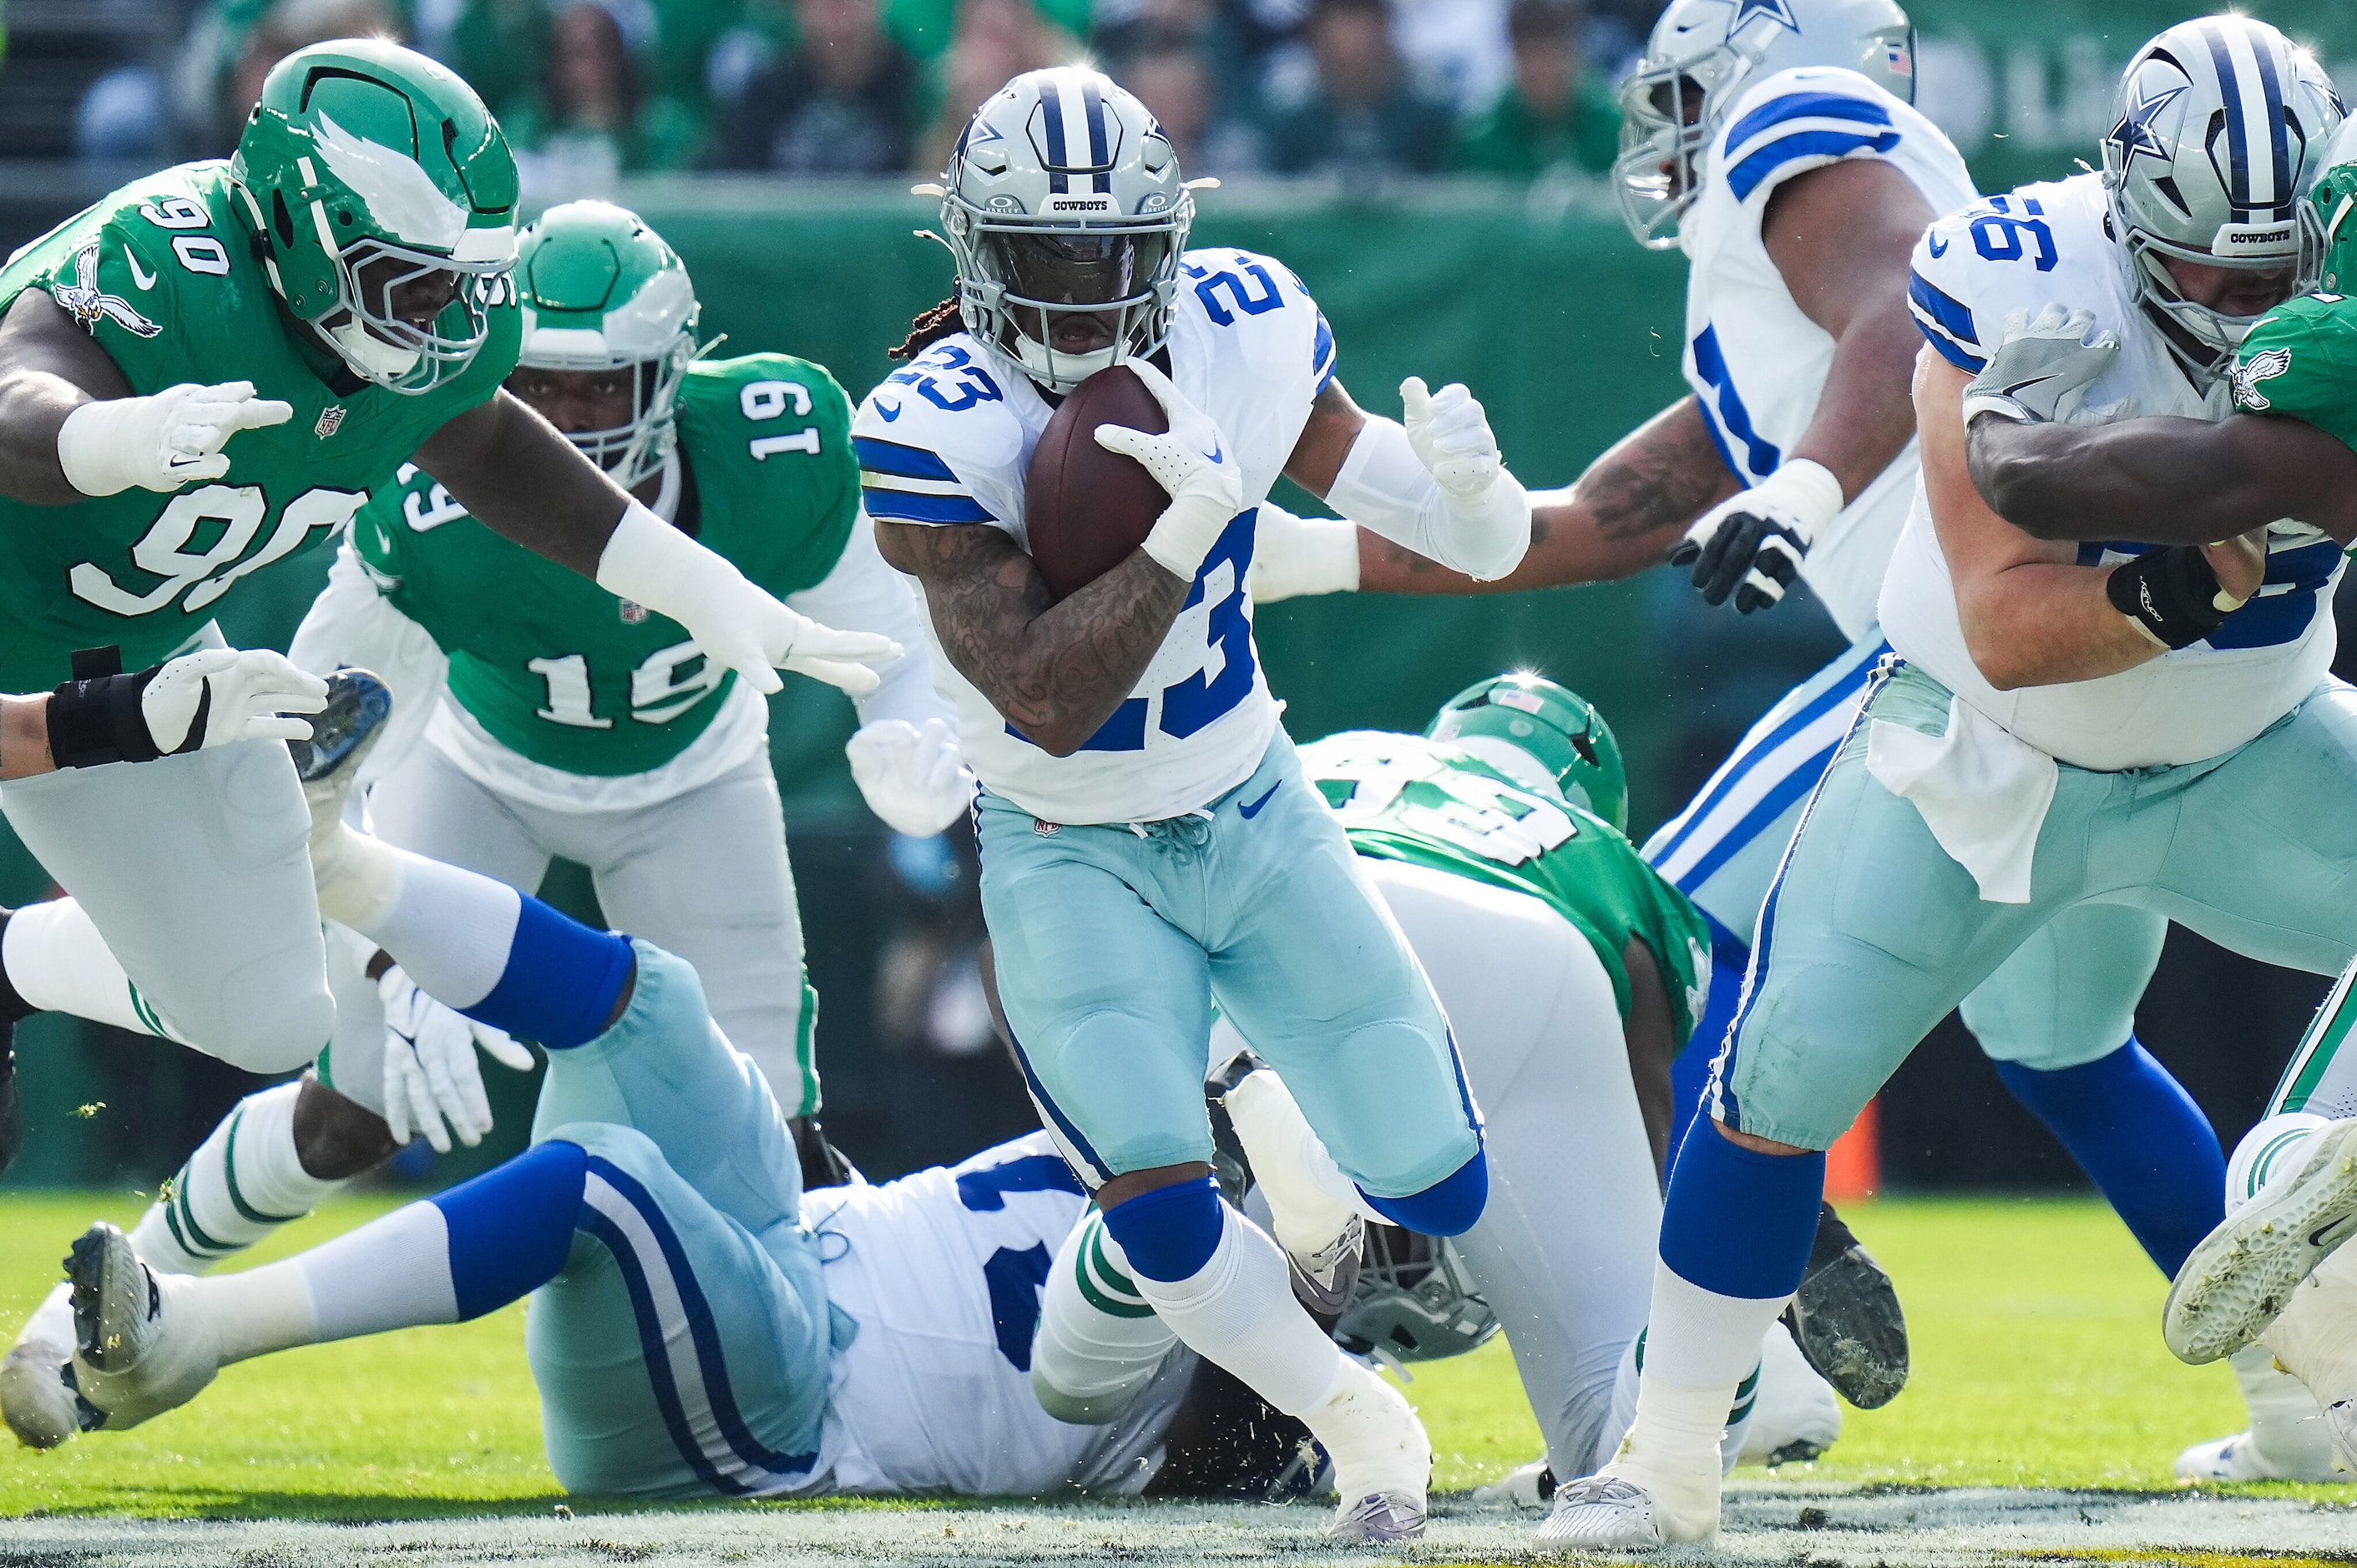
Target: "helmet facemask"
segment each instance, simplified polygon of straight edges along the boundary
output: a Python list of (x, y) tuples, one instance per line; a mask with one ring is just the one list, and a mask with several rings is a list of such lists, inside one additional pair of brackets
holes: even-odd
[(1702, 191), (1703, 161), (1719, 122), (1757, 65), (1759, 53), (1731, 39), (1685, 61), (1644, 62), (1620, 85), (1620, 150), (1611, 174), (1621, 214), (1634, 237), (1648, 250), (1664, 250), (1675, 245), (1680, 220)]
[[(564, 432), (566, 439), (628, 491), (660, 473), (677, 449), (677, 401), (688, 368), (699, 355), (691, 333), (683, 331), (657, 359), (628, 360), (599, 352), (568, 353), (535, 340), (519, 363), (519, 370), (584, 372), (624, 371), (631, 376), (631, 415), (624, 424), (600, 430)], [(577, 336), (560, 332), (542, 332), (537, 339)]]
[[(489, 338), (488, 308), (505, 299), (511, 259), (471, 263), (371, 237), (357, 241), (339, 252), (335, 269), (339, 290), (336, 306), (314, 319), (313, 327), (356, 374), (399, 393), (421, 394), (460, 374)], [(412, 318), (438, 299), (443, 306), (424, 327)]]
[[(1167, 215), (1135, 224), (1058, 227), (973, 215), (954, 209), (944, 217), (960, 253), (959, 306), (970, 330), (1019, 363), (1035, 382), (1064, 393), (1101, 369), (1153, 353), (1166, 339), (1178, 283), (1185, 214)], [(1072, 348), (1074, 317), (1092, 318), (1091, 347)]]

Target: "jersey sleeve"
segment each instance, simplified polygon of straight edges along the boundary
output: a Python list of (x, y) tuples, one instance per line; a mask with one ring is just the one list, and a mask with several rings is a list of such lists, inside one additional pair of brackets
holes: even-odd
[(2251, 328), (2241, 347), (2233, 382), (2234, 407), (2241, 413), (2297, 419), (2319, 428), (2357, 452), (2357, 300), (2312, 295), (2280, 306)]
[(1917, 327), (1935, 349), (1959, 370), (1976, 374), (1986, 364), (1989, 346), (2001, 340), (2004, 320), (2016, 310), (2030, 314), (2085, 285), (2086, 257), (2078, 258), (2073, 268), (2064, 270), (2056, 231), (2083, 218), (2087, 191), (2071, 181), (2030, 186), (1990, 198), (1941, 218), (1926, 228), (1910, 255), (1910, 309)]
[(1846, 70), (1806, 68), (1780, 72), (1760, 81), (1739, 98), (1712, 149), (1717, 170), (1738, 202), (1756, 212), (1763, 209), (1768, 195), (1786, 179), (1827, 164), (1858, 157), (1887, 158), (1899, 147), (1904, 134), (1889, 108), (1891, 98), (1862, 76)]
[[(47, 240), (9, 271), (8, 299), (27, 288), (40, 288), (116, 362), (137, 392), (162, 390), (162, 368), (187, 361), (179, 324), (182, 311), (203, 304), (179, 297), (190, 270), (174, 258), (167, 231), (136, 220), (139, 207), (126, 204), (108, 215), (86, 214), (66, 232)], [(210, 266), (210, 252), (199, 254), (199, 262)]]
[(1180, 288), (1190, 291), (1211, 326), (1231, 335), (1243, 372), (1280, 387), (1297, 384), (1312, 400), (1337, 379), (1337, 340), (1319, 306), (1297, 274), (1274, 257), (1242, 250), (1200, 250), (1182, 257)]
[(1927, 228), (1911, 252), (1909, 300), (1910, 315), (1925, 338), (1951, 365), (1975, 375), (1985, 367), (1986, 353), (1982, 328), (1970, 303), (1976, 282), (1971, 264), (1972, 247), (1965, 240), (1968, 225), (1983, 209), (1976, 208), (1942, 218)]
[(867, 393), (852, 422), (852, 442), (859, 465), (863, 503), (871, 519), (928, 526), (990, 525), (1017, 532), (1022, 506), (1023, 430), (1007, 405), (998, 370), (985, 363), (967, 339), (954, 338), (935, 344)]
[(784, 353), (763, 352), (694, 367), (681, 399), (681, 437), (703, 489), (707, 515), (723, 509), (752, 525), (715, 531), (709, 541), (763, 589), (782, 596), (822, 582), (835, 564), (856, 521), (859, 501), (858, 468), (849, 437), (850, 410), (846, 393), (824, 367)]

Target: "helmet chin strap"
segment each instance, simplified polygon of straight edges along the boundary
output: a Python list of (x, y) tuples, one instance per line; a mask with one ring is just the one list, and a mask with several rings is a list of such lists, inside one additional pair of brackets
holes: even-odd
[(1068, 392), (1097, 371), (1119, 362), (1120, 347), (1118, 343), (1083, 353), (1058, 352), (1018, 328), (1014, 332), (1017, 360), (1033, 379)]
[(374, 338), (356, 317), (324, 331), (337, 351), (355, 371), (371, 380), (394, 380), (405, 375), (415, 367), (421, 356), (417, 351), (397, 348)]

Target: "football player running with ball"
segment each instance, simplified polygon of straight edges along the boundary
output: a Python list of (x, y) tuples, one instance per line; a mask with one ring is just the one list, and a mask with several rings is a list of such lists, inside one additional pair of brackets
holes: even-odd
[[(2357, 283), (2357, 121), (2335, 134), (2300, 221), (2320, 227), (2325, 255), (2319, 293), (2276, 306), (2244, 336), (2231, 386), (2234, 413), (2215, 423), (2159, 416), (2094, 424), (2024, 420), (1998, 404), (1974, 416), (1967, 436), (1975, 484), (2000, 515), (2044, 540), (2126, 539), (2170, 547), (2190, 586), (2201, 579), (2191, 546), (2225, 540), (2292, 516), (2341, 542), (2357, 534), (2357, 306), (2344, 293)], [(2173, 1349), (2195, 1361), (2228, 1355), (2253, 1411), (2250, 1430), (2189, 1448), (2177, 1462), (2180, 1478), (2335, 1480), (2335, 1444), (2357, 1463), (2357, 1286), (2346, 1260), (2318, 1262), (2351, 1232), (2342, 1220), (2357, 1208), (2347, 1140), (2357, 1108), (2357, 1054), (2343, 1050), (2357, 1008), (2351, 1001), (2351, 971), (2319, 1012), (2261, 1121), (2237, 1147), (2225, 1188), (2230, 1218), (2192, 1252), (2179, 1274), (2165, 1328)], [(1982, 379), (2040, 380), (2047, 396), (2072, 398), (2111, 368), (2120, 350), (2056, 327), (2008, 334)]]
[[(1927, 224), (1977, 199), (1963, 159), (1943, 134), (1910, 106), (1916, 81), (1910, 19), (1892, 0), (1676, 0), (1659, 18), (1639, 68), (1623, 87), (1622, 209), (1649, 249), (1675, 243), (1689, 258), (1684, 375), (1693, 392), (1607, 451), (1570, 489), (1534, 497), (1534, 548), (1510, 578), (1478, 585), (1330, 522), (1268, 530), (1259, 570), (1312, 590), (1449, 593), (1532, 588), (1625, 577), (1671, 554), (1709, 602), (1761, 613), (1804, 579), (1851, 646), (1765, 714), (1683, 811), (1648, 839), (1644, 853), (1712, 922), (1714, 994), (1695, 1045), (1677, 1063), (1677, 1135), (1682, 1139), (1733, 1014), (1764, 895), (1806, 798), (1850, 726), (1876, 664), (1888, 652), (1876, 600), (1911, 499), (1920, 460), (1908, 388), (1921, 338), (1910, 317), (1910, 252)], [(2033, 936), (1963, 1003), (1963, 1016), (2008, 1089), (2056, 1133), (2166, 1273), (2214, 1220), (2222, 1151), (2192, 1100), (2133, 1037), (2133, 1011), (2158, 959), (2166, 921), (2139, 908), (2075, 908)], [(1803, 1345), (1816, 1348), (1835, 1333), (1901, 1350), (1863, 1369), (1855, 1355), (1817, 1354), (1846, 1396), (1870, 1407), (1895, 1396), (1905, 1377), (1903, 1327), (1857, 1334), (1889, 1289), (1863, 1293), (1813, 1268), (1794, 1309)], [(1836, 1255), (1841, 1232), (1826, 1209), (1818, 1256)]]
[[(2304, 200), (2343, 112), (2316, 61), (2266, 24), (2229, 15), (2179, 25), (2139, 49), (2124, 74), (2102, 172), (2028, 187), (1934, 222), (1915, 250), (1913, 299), (1926, 341), (1914, 386), (1923, 472), (1880, 602), (1893, 651), (1808, 807), (1769, 893), (1737, 1019), (1667, 1195), (1637, 1417), (1619, 1457), (1597, 1477), (1558, 1493), (1550, 1539), (1576, 1547), (1657, 1545), (1715, 1532), (1720, 1491), (1709, 1442), (1755, 1336), (1802, 1274), (1828, 1147), (1931, 1027), (2037, 929), (2067, 909), (2106, 902), (2175, 919), (2228, 948), (2275, 963), (2333, 973), (2357, 953), (2350, 783), (2357, 769), (2357, 697), (2329, 675), (2341, 544), (2307, 521), (2276, 521), (2210, 546), (2041, 539), (1987, 506), (1967, 470), (1965, 423), (2117, 415), (2122, 404), (2203, 422), (2229, 415), (2233, 350), (2256, 321), (2319, 277), (2322, 228)], [(2126, 537), (2159, 529), (2207, 478), (2151, 503)], [(2079, 385), (2055, 369), (2093, 348), (2102, 372)]]
[[(1361, 413), (1336, 380), (1333, 336), (1298, 280), (1278, 262), (1241, 251), (1185, 251), (1193, 202), (1168, 140), (1138, 101), (1099, 72), (1067, 67), (1020, 75), (974, 113), (938, 191), (957, 267), (956, 301), (920, 320), (911, 362), (867, 395), (853, 426), (884, 556), (919, 579), (976, 774), (983, 902), (1006, 1017), (1042, 1118), (1093, 1192), (1122, 1267), (1181, 1340), (1312, 1430), (1337, 1465), (1340, 1538), (1394, 1541), (1422, 1532), (1429, 1448), (1411, 1409), (1383, 1380), (1342, 1355), (1291, 1295), (1283, 1251), (1219, 1197), (1201, 1090), (1214, 1001), (1286, 1078), (1313, 1126), (1374, 1209), (1428, 1235), (1461, 1233), (1480, 1216), (1486, 1187), (1480, 1130), (1437, 1004), (1286, 738), (1254, 652), (1246, 585), (1259, 505), (1281, 472), (1388, 535), (1479, 577), (1510, 572), (1528, 542), (1529, 507), (1468, 392), (1405, 384), (1407, 427)], [(1100, 425), (1094, 440), (1140, 461), (1170, 499), (1141, 546), (1064, 598), (1053, 599), (1025, 546), (1025, 467), (1060, 398), (1114, 364), (1132, 370), (1163, 405), (1168, 434)]]
[[(337, 533), (412, 453), (490, 527), (624, 597), (676, 618), (711, 658), (769, 691), (780, 662), (862, 692), (877, 681), (865, 663), (898, 653), (887, 638), (834, 632), (781, 606), (733, 566), (640, 505), (500, 385), (515, 363), (520, 315), (513, 295), (515, 162), (472, 90), (426, 58), (388, 44), (355, 40), (300, 49), (272, 70), (232, 160), (177, 166), (127, 186), (15, 254), (0, 273), (0, 516), (7, 540), (0, 607), (13, 634), (0, 652), (0, 692), (40, 691), (80, 677), (123, 684), (70, 689), (106, 700), (50, 738), (61, 770), (13, 782), (0, 796), (12, 827), (72, 898), (10, 919), (0, 943), (0, 1021), (48, 1006), (148, 1026), (257, 1072), (288, 1071), (317, 1053), (333, 1017), (297, 780), (281, 746), (217, 744), (210, 715), (237, 716), (245, 691), (208, 662), (197, 708), (172, 725), (137, 722), (141, 676), (113, 677), (221, 640), (210, 617), (247, 583)], [(11, 1057), (0, 1055), (0, 1165), (20, 1142)], [(317, 705), (316, 682), (283, 693), (290, 712)]]

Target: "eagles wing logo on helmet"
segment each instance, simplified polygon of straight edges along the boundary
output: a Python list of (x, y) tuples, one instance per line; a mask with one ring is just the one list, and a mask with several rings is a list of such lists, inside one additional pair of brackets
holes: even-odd
[(2271, 401), (2257, 389), (2257, 382), (2283, 375), (2289, 370), (2292, 359), (2291, 350), (2287, 348), (2266, 350), (2247, 359), (2233, 376), (2233, 402), (2237, 407), (2254, 412), (2264, 412), (2272, 407)]

